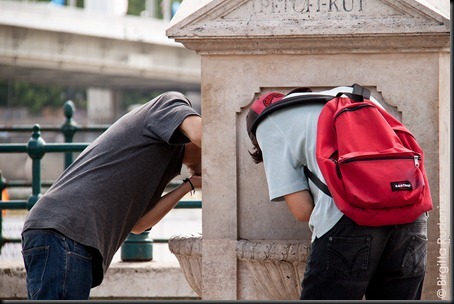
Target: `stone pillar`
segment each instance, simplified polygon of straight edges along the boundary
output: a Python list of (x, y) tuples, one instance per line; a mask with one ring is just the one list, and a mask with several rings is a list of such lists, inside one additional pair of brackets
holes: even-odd
[[(424, 2), (411, 0), (398, 1), (378, 0), (320, 1), (268, 0), (185, 0), (170, 25), (166, 34), (201, 55), (202, 69), (203, 156), (203, 222), (201, 258), (201, 291), (203, 300), (264, 300), (273, 297), (262, 290), (258, 281), (273, 280), (273, 274), (257, 278), (252, 268), (257, 259), (247, 258), (260, 247), (243, 246), (245, 241), (262, 246), (265, 253), (272, 247), (285, 253), (288, 247), (305, 248), (310, 242), (310, 232), (306, 224), (295, 221), (284, 204), (270, 202), (263, 168), (253, 164), (248, 152), (252, 147), (245, 129), (246, 109), (258, 94), (273, 90), (285, 92), (297, 86), (307, 86), (316, 90), (336, 86), (358, 83), (370, 89), (375, 97), (414, 133), (426, 154), (426, 168), (431, 186), (434, 208), (430, 215), (428, 264), (423, 299), (434, 300), (451, 298), (449, 275), (441, 273), (450, 268), (449, 255), (450, 174), (449, 142), (450, 134), (449, 119), (450, 115), (449, 90), (450, 23), (448, 6), (428, 0)], [(305, 255), (301, 253), (299, 263), (304, 262)], [(272, 244), (290, 243), (283, 247)]]
[(112, 123), (116, 120), (117, 110), (117, 94), (114, 90), (99, 88), (94, 88), (92, 87), (87, 89), (87, 114), (89, 123), (98, 124), (108, 124)]

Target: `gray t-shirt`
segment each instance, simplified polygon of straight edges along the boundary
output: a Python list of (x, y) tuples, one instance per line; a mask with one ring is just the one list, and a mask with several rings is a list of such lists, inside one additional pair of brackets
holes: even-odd
[(141, 216), (155, 205), (161, 197), (167, 184), (180, 173), (184, 151), (184, 144), (190, 140), (179, 131), (178, 127), (188, 115), (198, 115), (185, 96), (177, 92), (167, 92), (122, 117), (85, 149), (68, 169), (62, 174), (29, 212), (22, 231), (29, 229), (54, 229), (80, 243), (97, 249), (102, 257), (102, 270), (95, 271), (94, 286), (99, 284), (113, 257)]

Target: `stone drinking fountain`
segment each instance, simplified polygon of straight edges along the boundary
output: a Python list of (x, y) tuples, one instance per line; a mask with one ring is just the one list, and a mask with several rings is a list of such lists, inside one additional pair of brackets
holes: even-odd
[[(252, 147), (245, 128), (245, 118), (248, 107), (259, 94), (271, 91), (289, 92), (294, 87), (306, 86), (315, 90), (356, 83), (368, 88), (376, 98), (411, 130), (426, 153), (426, 169), (430, 183), (434, 207), (429, 219), (429, 246), (427, 270), (422, 299), (449, 299), (450, 291), (442, 298), (437, 295), (437, 278), (441, 272), (436, 260), (442, 252), (449, 252), (450, 176), (450, 31), (449, 4), (430, 0), (300, 0), (185, 0), (172, 20), (166, 34), (201, 56), (201, 93), (203, 125), (203, 182), (202, 235), (180, 235), (169, 241), (170, 250), (176, 255), (190, 285), (205, 300), (298, 300), (311, 237), (307, 223), (296, 222), (283, 202), (270, 202), (263, 166), (254, 164), (249, 154)], [(449, 287), (449, 278), (445, 275)]]

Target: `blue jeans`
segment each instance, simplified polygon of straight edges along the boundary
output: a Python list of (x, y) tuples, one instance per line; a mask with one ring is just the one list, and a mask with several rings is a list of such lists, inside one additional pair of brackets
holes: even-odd
[(92, 263), (93, 257), (91, 249), (76, 242), (53, 230), (27, 230), (22, 235), (22, 253), (27, 274), (26, 281), (28, 296), (28, 300), (77, 300), (88, 299), (92, 283)]
[(423, 214), (414, 223), (391, 226), (377, 227), (368, 227), (360, 226), (345, 216), (327, 233), (313, 242), (302, 284), (301, 300), (307, 300), (360, 300), (364, 297), (369, 300), (417, 300), (421, 298), (422, 287), (425, 273), (427, 253), (427, 215)]

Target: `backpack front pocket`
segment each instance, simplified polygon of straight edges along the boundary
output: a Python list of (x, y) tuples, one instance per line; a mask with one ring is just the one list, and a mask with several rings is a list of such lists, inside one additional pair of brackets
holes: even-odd
[(420, 201), (424, 192), (424, 178), (419, 166), (421, 159), (419, 155), (412, 153), (405, 154), (401, 153), (393, 154), (363, 155), (350, 158), (344, 158), (338, 162), (338, 171), (343, 182), (348, 202), (357, 207), (367, 209), (375, 209), (396, 207), (410, 205)]

